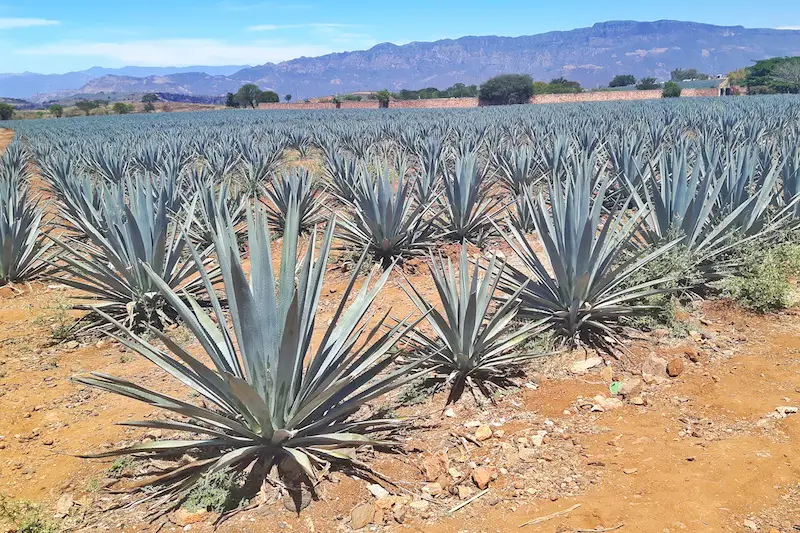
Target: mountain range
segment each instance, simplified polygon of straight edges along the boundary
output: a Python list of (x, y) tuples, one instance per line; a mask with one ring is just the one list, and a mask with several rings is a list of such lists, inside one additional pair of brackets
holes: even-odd
[(653, 22), (619, 21), (601, 22), (587, 28), (516, 37), (472, 36), (428, 42), (414, 42), (404, 45), (384, 43), (363, 51), (344, 52), (238, 69), (234, 67), (205, 67), (174, 69), (170, 72), (140, 67), (129, 67), (112, 72), (98, 69), (49, 77), (48, 85), (34, 77), (35, 84), (17, 78), (14, 92), (9, 90), (4, 75), (0, 75), (0, 95), (28, 98), (39, 92), (38, 101), (75, 94), (159, 92), (189, 95), (220, 95), (236, 91), (243, 83), (256, 83), (262, 88), (292, 94), (295, 99), (364, 90), (436, 87), (443, 89), (455, 83), (478, 84), (499, 73), (526, 73), (538, 80), (548, 80), (561, 76), (578, 81), (586, 87), (605, 86), (616, 74), (632, 74), (639, 78), (649, 76), (666, 80), (674, 68), (695, 68), (710, 75), (723, 74), (768, 57), (800, 55), (800, 30), (750, 29), (740, 26), (720, 26), (691, 22), (662, 20)]

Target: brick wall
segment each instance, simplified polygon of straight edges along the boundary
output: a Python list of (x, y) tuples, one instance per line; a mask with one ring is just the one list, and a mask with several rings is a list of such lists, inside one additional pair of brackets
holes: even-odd
[[(570, 103), (608, 101), (626, 101), (660, 99), (663, 93), (659, 88), (655, 90), (607, 91), (590, 92), (573, 94), (553, 94), (537, 95), (531, 98), (530, 103), (537, 104)], [(402, 100), (390, 102), (390, 108), (408, 109), (421, 108), (473, 108), (478, 106), (478, 98), (443, 98), (437, 99)], [(336, 109), (336, 105), (332, 103), (315, 103), (292, 102), (288, 103), (265, 103), (259, 104), (259, 109), (282, 110), (313, 110)], [(376, 109), (380, 106), (376, 100), (363, 100), (361, 101), (341, 101), (340, 109)], [(709, 89), (685, 89), (681, 92), (683, 97), (711, 97), (719, 95), (719, 90), (715, 88)]]

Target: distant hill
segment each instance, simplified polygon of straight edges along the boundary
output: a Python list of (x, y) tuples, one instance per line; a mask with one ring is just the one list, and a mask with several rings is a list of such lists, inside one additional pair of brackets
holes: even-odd
[(120, 76), (118, 72), (89, 80), (78, 89), (69, 89), (74, 93), (112, 92), (129, 93), (148, 91), (192, 95), (220, 95), (237, 90), (243, 83), (255, 83), (264, 88), (292, 94), (295, 99), (363, 90), (435, 87), (445, 88), (457, 82), (469, 84), (480, 83), (498, 73), (527, 73), (541, 81), (563, 76), (580, 82), (586, 87), (605, 86), (616, 74), (632, 74), (639, 78), (649, 76), (666, 80), (674, 68), (695, 68), (709, 74), (724, 74), (767, 57), (800, 55), (800, 31), (718, 26), (698, 23), (663, 20), (654, 22), (616, 21), (597, 23), (593, 27), (518, 37), (473, 36), (429, 42), (416, 42), (400, 46), (389, 43), (380, 44), (368, 50), (330, 54), (313, 58), (300, 58), (276, 64), (269, 63), (232, 72), (212, 72), (203, 67), (197, 67), (204, 72), (156, 73), (146, 76)]
[(109, 75), (143, 77), (150, 76), (178, 74), (189, 72), (201, 72), (211, 75), (226, 76), (247, 67), (242, 65), (237, 66), (204, 66), (182, 67), (143, 67), (133, 66), (118, 68), (93, 67), (83, 71), (71, 72), (64, 74), (40, 74), (28, 72), (16, 74), (0, 73), (0, 96), (12, 98), (22, 98), (29, 99), (40, 94), (49, 94), (67, 91), (82, 92), (83, 86), (94, 79)]

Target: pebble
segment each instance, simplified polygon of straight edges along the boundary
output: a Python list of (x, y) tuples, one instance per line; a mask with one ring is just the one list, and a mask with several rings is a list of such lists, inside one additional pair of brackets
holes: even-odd
[(670, 360), (666, 368), (667, 374), (671, 377), (677, 377), (684, 372), (684, 363), (682, 358), (675, 358)]
[(634, 473), (638, 472), (638, 468), (625, 468), (624, 470), (623, 468), (623, 473), (627, 475), (636, 474)]
[(603, 359), (595, 356), (586, 359), (573, 362), (570, 366), (570, 372), (577, 374), (583, 374), (588, 370), (597, 366), (603, 363)]
[(485, 467), (477, 467), (472, 472), (472, 478), (477, 487), (482, 490), (488, 487), (492, 479), (492, 473), (490, 469)]
[(372, 495), (376, 498), (386, 498), (390, 496), (389, 492), (379, 484), (370, 484), (367, 488)]
[(482, 425), (476, 429), (475, 434), (475, 439), (478, 441), (483, 441), (487, 440), (491, 438), (493, 434), (491, 428), (487, 425)]
[(375, 506), (372, 504), (361, 504), (354, 508), (351, 513), (351, 520), (350, 525), (352, 529), (356, 530), (361, 529), (372, 523), (375, 515)]

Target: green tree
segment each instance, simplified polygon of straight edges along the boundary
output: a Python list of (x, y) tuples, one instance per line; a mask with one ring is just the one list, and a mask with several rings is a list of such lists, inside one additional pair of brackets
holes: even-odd
[(279, 95), (273, 91), (260, 91), (257, 100), (258, 103), (279, 103), (280, 99)]
[(64, 110), (63, 106), (62, 106), (58, 104), (52, 104), (49, 108), (49, 113), (57, 118), (61, 118), (63, 115)]
[(387, 89), (383, 89), (375, 93), (376, 98), (379, 103), (379, 107), (384, 108), (388, 108), (390, 103), (391, 95)]
[(259, 98), (261, 97), (261, 91), (257, 85), (253, 84), (245, 84), (236, 92), (236, 101), (243, 107), (251, 106), (252, 108), (256, 108), (259, 102)]
[(86, 116), (89, 116), (91, 111), (100, 107), (101, 102), (95, 100), (89, 101), (86, 100), (76, 101), (75, 105), (78, 109), (85, 113)]
[(159, 101), (160, 100), (157, 94), (153, 93), (147, 93), (142, 96), (141, 101), (141, 102), (146, 104), (149, 103), (154, 103)]
[(0, 120), (12, 120), (15, 110), (10, 104), (0, 102)]
[(240, 103), (238, 101), (236, 97), (237, 95), (233, 93), (229, 92), (226, 96), (226, 100), (225, 105), (228, 107), (232, 108), (236, 108), (240, 107)]
[(685, 69), (675, 68), (671, 73), (671, 81), (676, 82), (680, 82), (686, 80), (705, 80), (709, 79), (709, 76), (700, 72), (695, 68)]
[(287, 94), (284, 96), (284, 100), (287, 102), (290, 102), (292, 98), (292, 96), (291, 94)]
[(679, 85), (672, 81), (668, 81), (670, 82), (665, 83), (663, 88), (662, 95), (663, 98), (669, 98), (680, 97), (681, 93), (681, 89)]
[(122, 102), (116, 102), (113, 106), (113, 111), (117, 114), (130, 114), (133, 110), (133, 105)]
[(153, 102), (147, 102), (143, 107), (143, 112), (148, 113), (152, 112), (156, 110), (155, 106)]
[(642, 78), (636, 86), (637, 90), (651, 90), (656, 89), (660, 87), (660, 85), (655, 78), (651, 77), (645, 77), (647, 78)]
[(635, 85), (637, 80), (636, 80), (635, 76), (628, 74), (624, 75), (618, 75), (613, 78), (609, 83), (609, 87), (613, 88), (618, 87), (625, 87)]
[(479, 90), (478, 97), (482, 105), (499, 105), (528, 103), (533, 93), (533, 80), (529, 75), (521, 74), (503, 74), (491, 78), (482, 84)]

